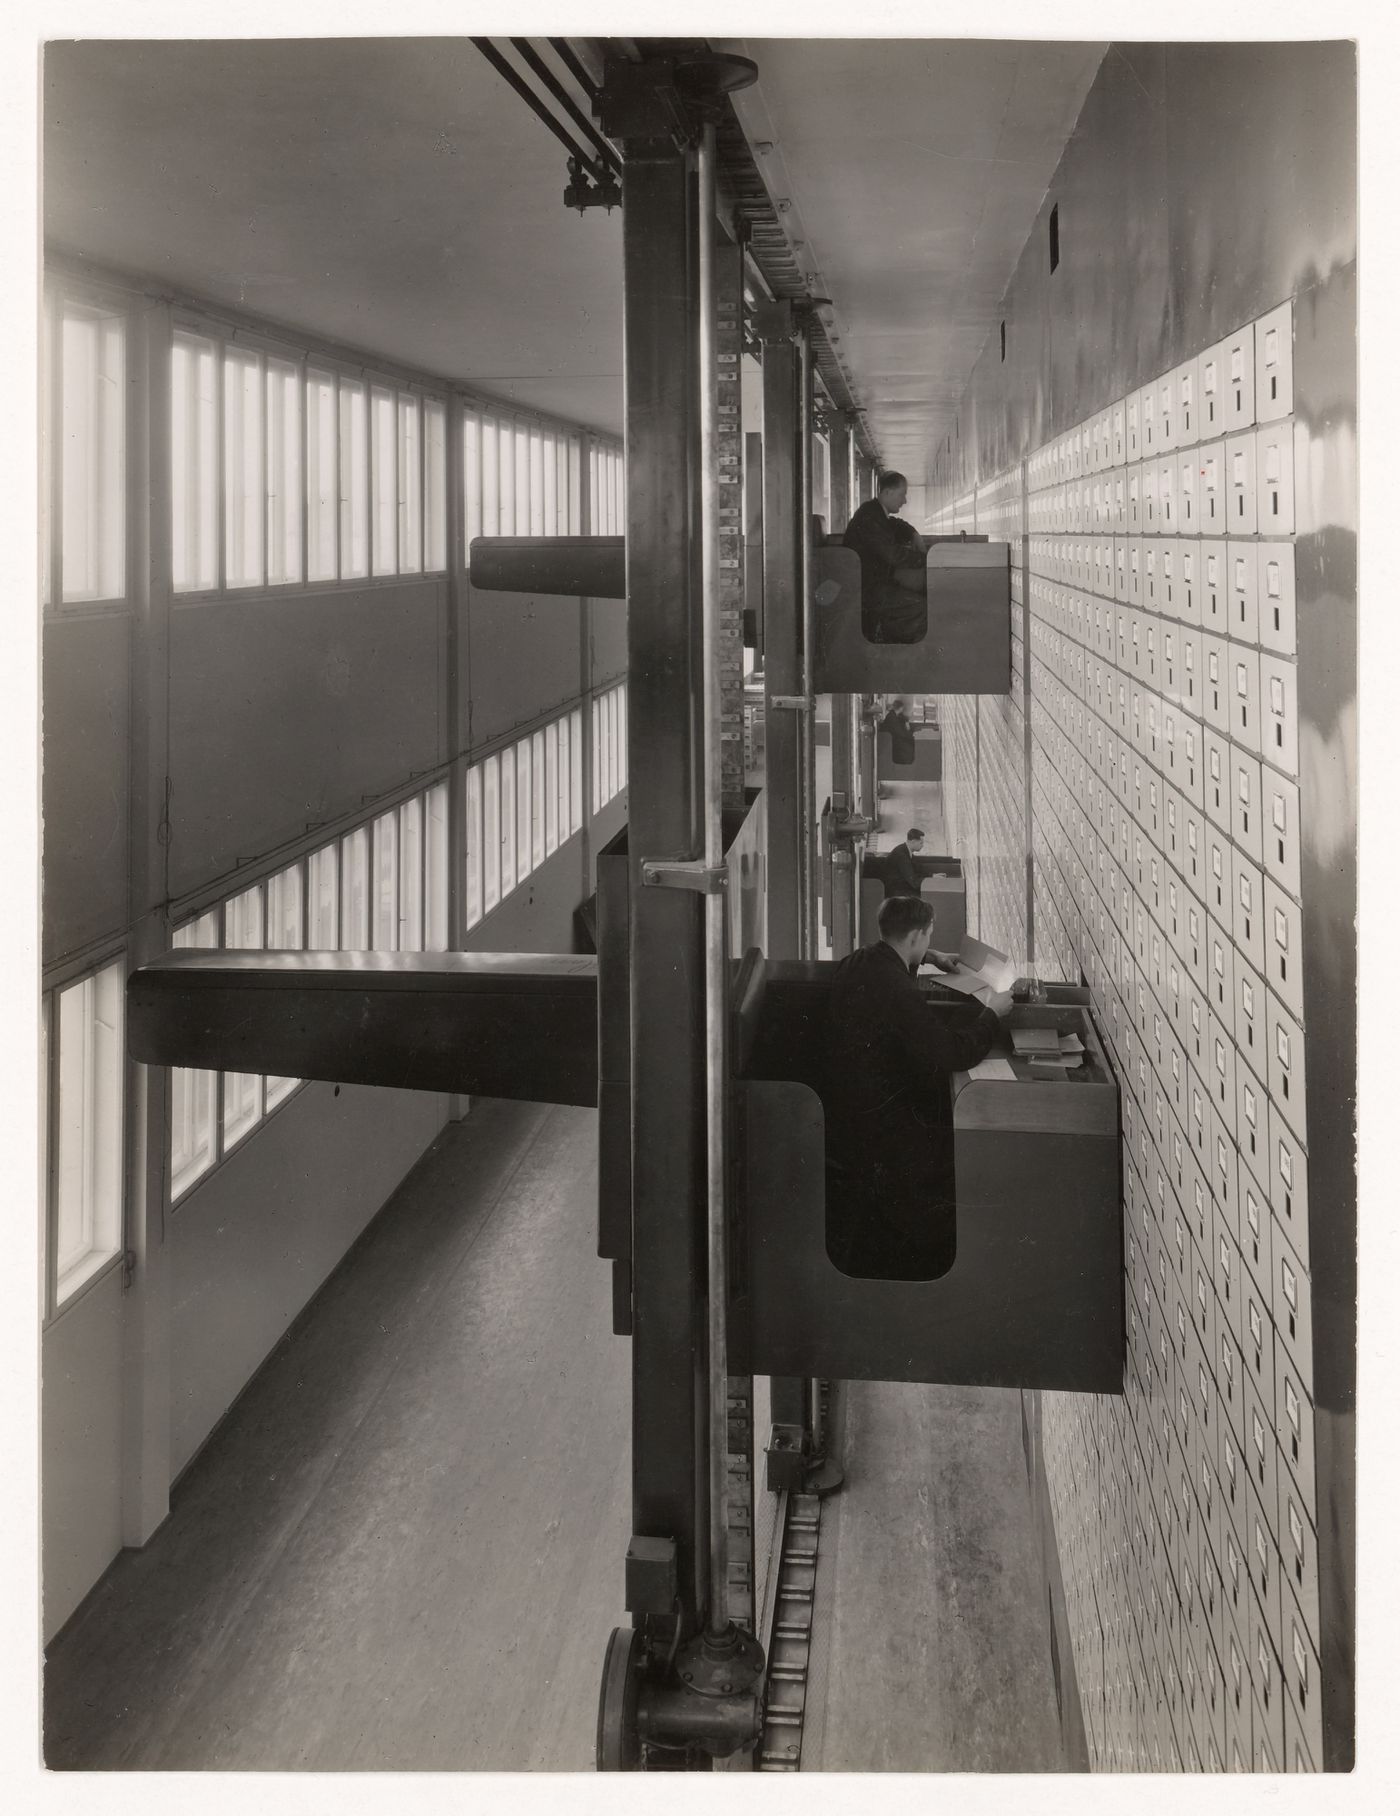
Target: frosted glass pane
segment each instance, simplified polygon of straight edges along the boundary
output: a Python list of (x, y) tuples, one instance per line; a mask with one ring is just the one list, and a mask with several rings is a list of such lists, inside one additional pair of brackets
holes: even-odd
[(257, 358), (224, 348), (224, 487), (225, 509), (225, 584), (231, 588), (262, 585), (264, 577), (264, 497), (261, 375)]
[(269, 359), (266, 376), (267, 448), (266, 452), (268, 580), (270, 584), (298, 583), (301, 579), (302, 507), (302, 456), (300, 375), (296, 367)]
[[(212, 1164), (216, 1156), (217, 1072), (176, 1068), (172, 1070), (172, 1097), (171, 1184), (172, 1200), (185, 1193)], [(218, 945), (220, 912), (216, 909), (173, 931), (172, 946), (176, 949), (209, 949)]]
[(571, 791), (570, 816), (571, 832), (581, 831), (583, 820), (582, 795), (582, 711), (576, 708), (570, 715), (570, 773)]
[(177, 592), (213, 589), (217, 584), (217, 512), (218, 480), (215, 441), (216, 426), (215, 349), (210, 342), (176, 335), (172, 349), (171, 448), (173, 586)]
[(538, 861), (534, 853), (533, 828), (533, 768), (531, 739), (520, 740), (515, 749), (516, 785), (516, 845), (517, 881), (523, 881)]
[(568, 719), (561, 719), (556, 726), (557, 764), (557, 809), (558, 841), (561, 845), (570, 835), (570, 781), (569, 776), (570, 754)]
[(371, 946), (370, 919), (370, 838), (368, 828), (359, 827), (341, 839), (341, 945), (345, 951), (368, 951)]
[(555, 852), (558, 842), (558, 722), (545, 727), (546, 781), (545, 820), (545, 846), (547, 854)]
[(395, 951), (398, 946), (398, 858), (397, 815), (392, 810), (374, 820), (372, 840), (372, 944), (375, 951)]
[(542, 536), (545, 532), (545, 476), (544, 437), (541, 429), (531, 429), (529, 440), (529, 505), (528, 534)]
[(275, 950), (299, 950), (303, 948), (304, 884), (302, 865), (298, 862), (269, 878), (267, 884), (267, 946)]
[(236, 950), (259, 950), (263, 948), (263, 898), (261, 885), (256, 885), (225, 903), (224, 944), (226, 948)]
[(515, 753), (513, 748), (499, 754), (500, 778), (501, 895), (503, 899), (515, 886), (516, 880), (515, 852), (516, 830), (515, 799)]
[(545, 736), (543, 731), (537, 731), (532, 738), (532, 766), (533, 776), (531, 821), (532, 825), (532, 852), (534, 865), (538, 865), (543, 862), (545, 855), (545, 791), (547, 779), (545, 753)]
[(421, 951), (423, 946), (423, 802), (420, 796), (401, 804), (398, 811), (399, 825), (399, 950), (404, 951)]
[(425, 916), (424, 947), (430, 951), (444, 951), (448, 949), (450, 933), (449, 787), (445, 781), (433, 786), (427, 793), (425, 840)]
[[(223, 1085), (224, 1101), (224, 1143), (225, 1149), (251, 1130), (260, 1118), (263, 1110), (262, 1081), (258, 1076), (225, 1072)], [(262, 887), (256, 885), (227, 902), (224, 909), (224, 944), (227, 949), (258, 950), (263, 946)]]
[(471, 542), (482, 534), (482, 476), (481, 421), (476, 412), (468, 412), (464, 418), (463, 425), (464, 522), (467, 556)]
[(497, 474), (499, 509), (498, 534), (515, 535), (515, 495), (516, 491), (515, 434), (513, 424), (507, 421), (500, 421), (497, 430), (498, 451)]
[(515, 509), (514, 534), (527, 535), (531, 533), (531, 463), (529, 431), (522, 425), (517, 425), (515, 433)]
[(420, 434), (420, 409), (418, 400), (411, 395), (400, 394), (398, 404), (398, 571), (406, 573), (420, 571), (422, 566), (422, 456)]
[(497, 905), (501, 897), (500, 860), (500, 788), (498, 759), (492, 756), (482, 764), (483, 790), (483, 908), (487, 913)]
[(551, 535), (562, 533), (559, 518), (558, 451), (558, 437), (550, 430), (543, 435), (543, 449), (541, 533)]
[(573, 435), (569, 440), (568, 455), (568, 480), (569, 494), (568, 517), (568, 534), (582, 534), (581, 452), (579, 438)]
[(342, 380), (340, 384), (339, 457), (340, 510), (340, 575), (343, 579), (364, 577), (368, 571), (368, 407), (363, 385)]
[(394, 395), (386, 390), (372, 386), (371, 393), (372, 571), (376, 576), (397, 572), (398, 484), (397, 433)]
[(498, 534), (500, 530), (500, 474), (499, 425), (494, 417), (483, 418), (481, 433), (482, 525), (480, 533), (485, 536)]
[(477, 924), (483, 913), (483, 872), (482, 779), (479, 765), (468, 770), (465, 787), (465, 803), (464, 850), (466, 877), (466, 925), (469, 929)]
[(308, 857), (308, 947), (313, 950), (335, 950), (339, 948), (338, 883), (338, 850), (333, 843)]
[(447, 520), (446, 515), (446, 410), (441, 402), (429, 401), (424, 406), (425, 458), (425, 551), (424, 566), (430, 571), (443, 571), (446, 567)]
[(122, 1040), (123, 968), (120, 961), (58, 993), (58, 1158), (54, 1242), (59, 1305), (120, 1248), (123, 1198), (122, 1139), (123, 1055)]
[(339, 511), (336, 383), (332, 375), (312, 370), (307, 373), (307, 505), (308, 525), (307, 578), (311, 581), (334, 580), (337, 576), (337, 522)]
[(125, 597), (125, 334), (123, 321), (64, 307), (61, 324), (62, 391), (61, 466), (62, 593), (65, 603)]

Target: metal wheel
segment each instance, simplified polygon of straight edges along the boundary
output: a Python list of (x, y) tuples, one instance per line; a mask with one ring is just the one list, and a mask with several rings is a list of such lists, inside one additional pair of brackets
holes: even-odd
[(636, 1628), (613, 1629), (606, 1652), (600, 1692), (595, 1761), (597, 1771), (636, 1771), (641, 1769), (640, 1752), (636, 1722), (640, 1665), (643, 1652), (642, 1636)]

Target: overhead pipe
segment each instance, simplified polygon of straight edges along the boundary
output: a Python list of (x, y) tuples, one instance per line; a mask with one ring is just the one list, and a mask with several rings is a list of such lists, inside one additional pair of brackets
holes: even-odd
[(598, 181), (615, 176), (611, 165), (583, 149), (570, 135), (510, 63), (486, 37), (471, 37), (471, 42), (520, 96), (542, 122), (553, 132), (574, 159), (578, 160)]
[(620, 158), (612, 146), (600, 134), (579, 108), (552, 72), (525, 38), (511, 37), (510, 43), (520, 57), (535, 74), (572, 121), (595, 147), (601, 159), (617, 177), (621, 175), (622, 167)]

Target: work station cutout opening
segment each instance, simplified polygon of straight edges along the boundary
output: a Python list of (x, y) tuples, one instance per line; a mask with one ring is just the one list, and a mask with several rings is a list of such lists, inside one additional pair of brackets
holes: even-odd
[(815, 687), (819, 693), (1009, 693), (1011, 681), (1009, 545), (978, 537), (923, 537), (876, 499), (862, 505), (842, 534), (829, 534), (821, 517), (812, 518), (811, 580), (816, 620)]
[(842, 1248), (861, 1203), (846, 1195), (851, 1181), (828, 1168), (820, 1065), (835, 965), (816, 961), (770, 961), (751, 951), (737, 976), (732, 1037), (740, 1143), (734, 1334), (745, 1371), (783, 1375), (1035, 1388), (1115, 1394), (1123, 1392), (1124, 1312), (1117, 1085), (1082, 999), (1014, 1008), (1010, 1026), (1049, 1025), (1081, 1039), (1087, 1059), (1074, 1078), (1039, 1079), (1013, 1058), (1014, 1083), (954, 1073), (949, 1085), (956, 1217), (935, 1270), (918, 1278), (852, 1270), (870, 1261)]

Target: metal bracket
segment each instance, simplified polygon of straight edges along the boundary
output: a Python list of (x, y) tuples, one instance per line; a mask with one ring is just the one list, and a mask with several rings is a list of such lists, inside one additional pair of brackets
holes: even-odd
[(727, 865), (708, 867), (700, 860), (642, 860), (641, 869), (643, 885), (688, 890), (707, 895), (724, 893), (727, 885)]
[(774, 694), (768, 697), (766, 704), (777, 709), (799, 712), (811, 712), (813, 705), (812, 697), (804, 695)]

